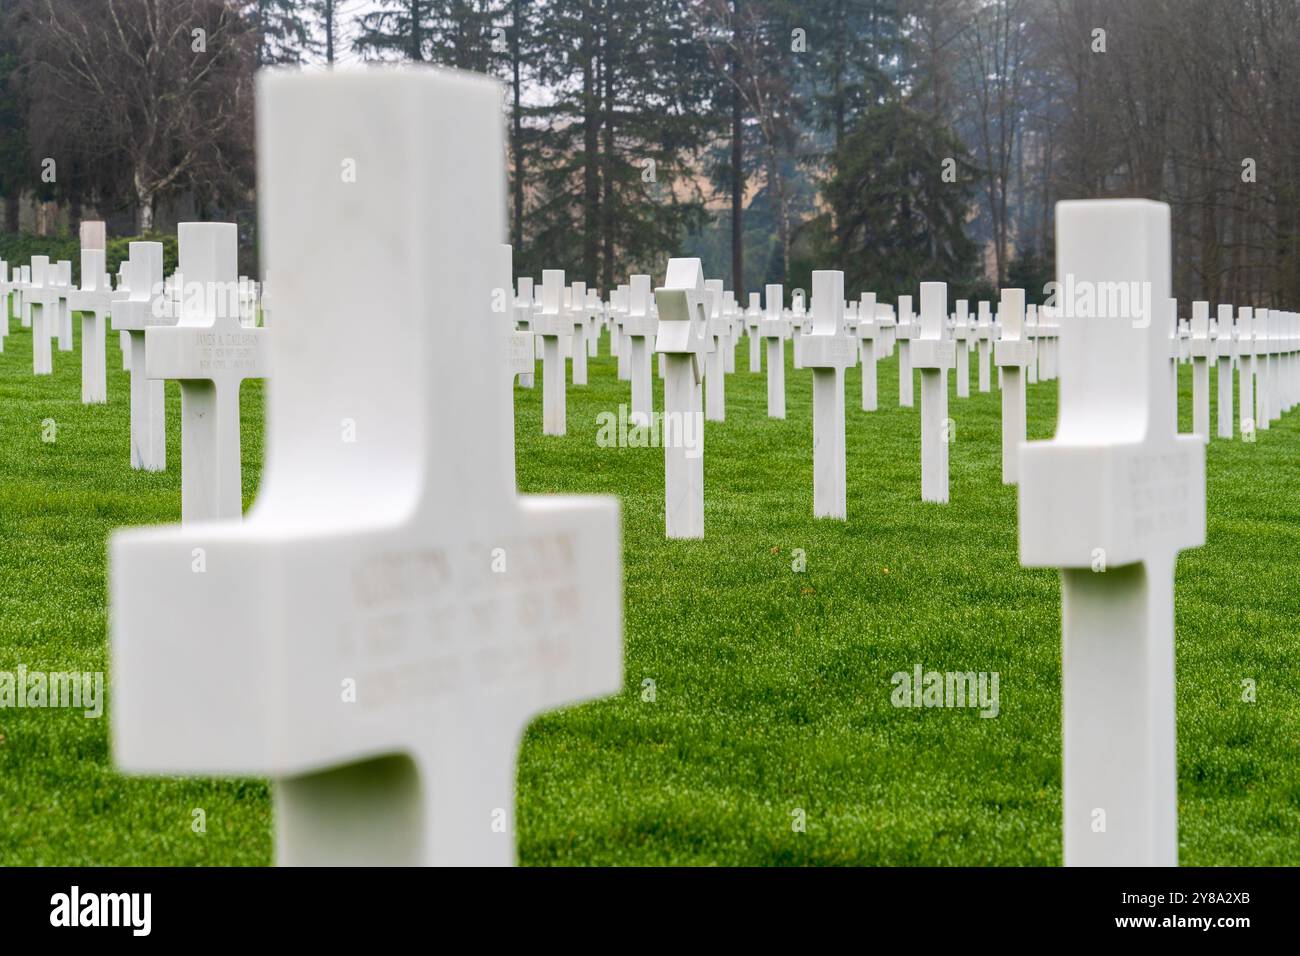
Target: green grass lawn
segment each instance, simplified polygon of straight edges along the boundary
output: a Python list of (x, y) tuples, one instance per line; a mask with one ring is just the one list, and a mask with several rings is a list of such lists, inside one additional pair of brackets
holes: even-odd
[[(586, 386), (568, 392), (568, 436), (541, 436), (541, 386), (516, 391), (519, 484), (523, 492), (617, 494), (623, 507), (626, 689), (621, 695), (539, 718), (527, 733), (518, 764), (519, 857), (524, 864), (854, 864), (1055, 865), (1061, 862), (1059, 585), (1056, 573), (1019, 567), (1014, 490), (1000, 484), (999, 392), (949, 402), (958, 433), (951, 451), (951, 505), (920, 503), (918, 409), (898, 409), (896, 362), (880, 365), (881, 411), (861, 413), (859, 371), (847, 373), (848, 523), (812, 520), (811, 372), (787, 369), (787, 420), (766, 418), (766, 375), (748, 373), (744, 344), (727, 384), (727, 422), (707, 425), (704, 542), (663, 538), (663, 450), (598, 447), (596, 415), (630, 400), (604, 342)], [(1253, 443), (1213, 441), (1208, 452), (1208, 544), (1179, 561), (1177, 627), (1180, 860), (1188, 865), (1287, 864), (1300, 860), (1300, 659), (1295, 628), (1300, 598), (1300, 487), (1294, 482), (1298, 416), (1292, 413)], [(55, 376), (31, 376), (31, 334), (13, 320), (0, 368), (0, 670), (106, 670), (106, 537), (119, 526), (180, 520), (179, 388), (168, 383), (168, 469), (156, 475), (130, 470), (128, 454), (128, 380), (110, 332), (108, 406), (81, 406), (79, 353), (54, 352)], [(0, 864), (270, 864), (273, 817), (266, 782), (124, 778), (109, 765), (108, 720), (49, 710), (0, 710)], [(890, 676), (919, 664), (926, 669), (1000, 672), (1000, 715), (982, 720), (974, 710), (893, 708)], [(242, 394), (245, 505), (255, 496), (262, 457), (262, 386), (250, 381)], [(1049, 437), (1054, 427), (1056, 386), (1029, 387), (1030, 437)], [(1191, 429), (1190, 367), (1182, 368), (1182, 430)], [(1258, 682), (1258, 702), (1240, 701), (1245, 678)], [(207, 834), (190, 830), (195, 807), (206, 811)], [(41, 441), (46, 419), (57, 423), (56, 441)], [(806, 813), (806, 832), (791, 828), (795, 810)], [(806, 554), (806, 571), (792, 569), (796, 548)], [(654, 702), (642, 700), (646, 680), (655, 684)]]

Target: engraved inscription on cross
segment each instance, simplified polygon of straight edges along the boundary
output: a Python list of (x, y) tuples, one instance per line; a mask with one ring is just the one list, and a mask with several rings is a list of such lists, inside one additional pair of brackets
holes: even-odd
[[(364, 72), (315, 74), (263, 71), (257, 81), (261, 213), (266, 257), (276, 264), (275, 372), (268, 386), (268, 461), (262, 491), (245, 521), (134, 529), (115, 535), (110, 556), (115, 760), (134, 773), (260, 775), (274, 780), (278, 862), (284, 864), (510, 864), (514, 857), (514, 779), (518, 744), (529, 719), (544, 710), (618, 691), (622, 682), (620, 512), (612, 497), (517, 497), (506, 456), (509, 391), (499, 371), (508, 328), (491, 313), (492, 290), (500, 285), (505, 183), (498, 83), (465, 72), (379, 67)], [(369, 335), (350, 334), (363, 311), (378, 324)], [(356, 180), (340, 181), (340, 156), (355, 160)], [(375, 288), (361, 277), (382, 272), (395, 278)]]
[(182, 406), (182, 518), (183, 522), (240, 519), (242, 512), (239, 392), (244, 379), (268, 377), (267, 330), (241, 324), (237, 264), (237, 226), (232, 223), (181, 223), (178, 227), (180, 306), (179, 325), (149, 327), (145, 333), (146, 378), (180, 381)]
[(1027, 566), (1062, 568), (1064, 847), (1066, 865), (1174, 865), (1177, 861), (1174, 665), (1174, 567), (1178, 551), (1205, 543), (1205, 448), (1201, 437), (1175, 433), (1168, 382), (1168, 325), (1141, 310), (1165, 306), (1170, 288), (1170, 230), (1168, 205), (1140, 200), (1064, 201), (1057, 206), (1057, 279), (1060, 287), (1126, 283), (1147, 291), (1117, 315), (1077, 314), (1072, 301), (1062, 307), (1059, 419), (1055, 439), (1023, 444), (1019, 456), (1019, 521), (1021, 562)]

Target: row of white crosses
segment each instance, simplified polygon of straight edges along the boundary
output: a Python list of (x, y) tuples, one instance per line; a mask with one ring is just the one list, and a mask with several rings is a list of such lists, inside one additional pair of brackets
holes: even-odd
[(33, 371), (38, 375), (52, 374), (51, 336), (57, 324), (61, 347), (71, 348), (71, 313), (82, 312), (82, 403), (107, 403), (105, 338), (108, 318), (124, 337), (124, 366), (130, 372), (130, 461), (133, 469), (163, 471), (166, 463), (164, 380), (175, 379), (182, 383), (182, 520), (239, 519), (242, 510), (238, 393), (241, 380), (266, 375), (265, 330), (249, 325), (255, 321), (256, 288), (236, 273), (237, 231), (234, 224), (184, 223), (179, 226), (180, 271), (163, 282), (163, 247), (157, 242), (132, 242), (115, 291), (105, 271), (106, 235), (104, 222), (86, 221), (81, 224), (81, 287), (71, 285), (69, 267), (36, 255), (20, 283), (4, 281), (5, 294), (21, 291), (23, 313), (30, 315), (33, 334)]
[[(1193, 433), (1210, 440), (1210, 367), (1214, 365), (1218, 381), (1216, 437), (1233, 438), (1233, 365), (1237, 364), (1239, 377), (1239, 412), (1242, 437), (1251, 441), (1257, 429), (1266, 429), (1284, 413), (1295, 406), (1300, 348), (1300, 313), (1245, 306), (1238, 308), (1235, 326), (1232, 305), (1218, 304), (1215, 319), (1209, 318), (1210, 303), (1194, 300), (1185, 338), (1180, 334), (1170, 353), (1186, 344), (1185, 355), (1193, 364)], [(1175, 371), (1173, 389), (1177, 389)]]
[[(276, 263), (275, 377), (268, 388), (268, 460), (261, 494), (245, 522), (202, 522), (118, 532), (110, 545), (114, 758), (131, 773), (262, 776), (273, 779), (277, 860), (283, 864), (510, 864), (515, 854), (514, 769), (520, 736), (536, 712), (618, 690), (622, 683), (620, 530), (616, 499), (517, 496), (514, 483), (510, 372), (500, 366), (514, 344), (491, 303), (510, 270), (499, 235), (505, 207), (499, 85), (469, 74), (439, 70), (374, 69), (324, 74), (264, 72), (257, 79), (260, 188), (267, 258)], [(362, 176), (340, 183), (335, 156), (354, 157)], [(375, 334), (350, 334), (362, 312), (373, 317)], [(377, 287), (358, 278), (382, 272), (396, 278)], [(341, 440), (340, 422), (351, 422), (354, 441)], [(205, 573), (194, 573), (195, 552), (206, 554)], [(454, 150), (437, 130), (459, 131)], [(347, 233), (355, 242), (320, 242)]]

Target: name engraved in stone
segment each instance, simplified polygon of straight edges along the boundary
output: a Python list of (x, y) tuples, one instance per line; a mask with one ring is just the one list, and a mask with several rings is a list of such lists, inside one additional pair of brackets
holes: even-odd
[(1126, 470), (1127, 480), (1128, 510), (1134, 531), (1139, 535), (1181, 528), (1190, 520), (1189, 508), (1193, 493), (1190, 480), (1192, 460), (1190, 453), (1179, 450), (1158, 454), (1145, 454), (1129, 459)]
[(576, 549), (572, 534), (565, 532), (506, 539), (494, 547), (478, 541), (453, 550), (428, 549), (371, 556), (357, 566), (350, 577), (356, 613), (354, 640), (344, 641), (345, 656), (359, 656), (358, 703), (367, 711), (426, 706), (452, 695), (490, 686), (535, 682), (566, 670), (575, 652), (576, 630), (582, 618), (582, 593), (577, 578)]
[(257, 370), (256, 337), (247, 333), (231, 332), (209, 332), (196, 334), (193, 340), (193, 347), (199, 368), (203, 370)]

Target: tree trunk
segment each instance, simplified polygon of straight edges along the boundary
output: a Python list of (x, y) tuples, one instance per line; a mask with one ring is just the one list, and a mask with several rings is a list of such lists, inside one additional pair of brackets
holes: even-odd
[(594, 22), (595, 3), (584, 3), (584, 21), (580, 53), (582, 74), (583, 132), (583, 197), (580, 227), (583, 237), (582, 280), (594, 282), (598, 272), (598, 228), (600, 204), (600, 144), (601, 106), (596, 87), (596, 42)]
[(411, 60), (417, 62), (422, 61), (422, 45), (420, 31), (421, 8), (419, 0), (411, 0), (410, 7), (411, 29), (409, 55)]
[[(615, 24), (613, 20), (612, 4), (606, 4), (598, 74), (601, 115), (603, 130), (603, 146), (601, 183), (603, 191), (601, 210), (602, 258), (600, 280), (605, 291), (615, 287), (616, 254), (615, 201), (615, 101), (616, 93), (614, 64), (618, 63), (619, 54)], [(589, 278), (595, 280), (595, 274)]]
[(513, 194), (513, 215), (511, 235), (517, 264), (522, 247), (523, 237), (524, 175), (523, 136), (521, 107), (520, 14), (523, 0), (512, 0), (511, 62), (512, 70), (512, 139), (511, 146), (514, 169)]
[(739, 30), (740, 0), (733, 0), (734, 41), (731, 66), (733, 79), (732, 88), (731, 171), (732, 182), (731, 213), (731, 235), (732, 287), (735, 291), (738, 301), (745, 302), (745, 288), (743, 268), (743, 199), (744, 193), (742, 96), (740, 91), (739, 58), (736, 51), (740, 45)]
[(134, 182), (137, 204), (137, 212), (136, 216), (137, 234), (142, 236), (152, 232), (154, 225), (154, 212), (155, 192), (153, 188), (146, 185), (146, 180), (141, 171), (137, 169), (134, 176)]
[(335, 58), (334, 42), (335, 38), (335, 0), (326, 0), (323, 11), (326, 46), (326, 59), (328, 64), (333, 65)]
[(778, 234), (781, 250), (781, 274), (778, 280), (783, 284), (787, 281), (789, 266), (790, 242), (789, 212), (785, 181), (780, 168), (780, 159), (774, 145), (769, 144), (767, 161), (769, 186), (776, 193)]
[(80, 194), (74, 192), (69, 198), (69, 231), (72, 236), (79, 236), (80, 232), (80, 225), (83, 215), (83, 206)]

